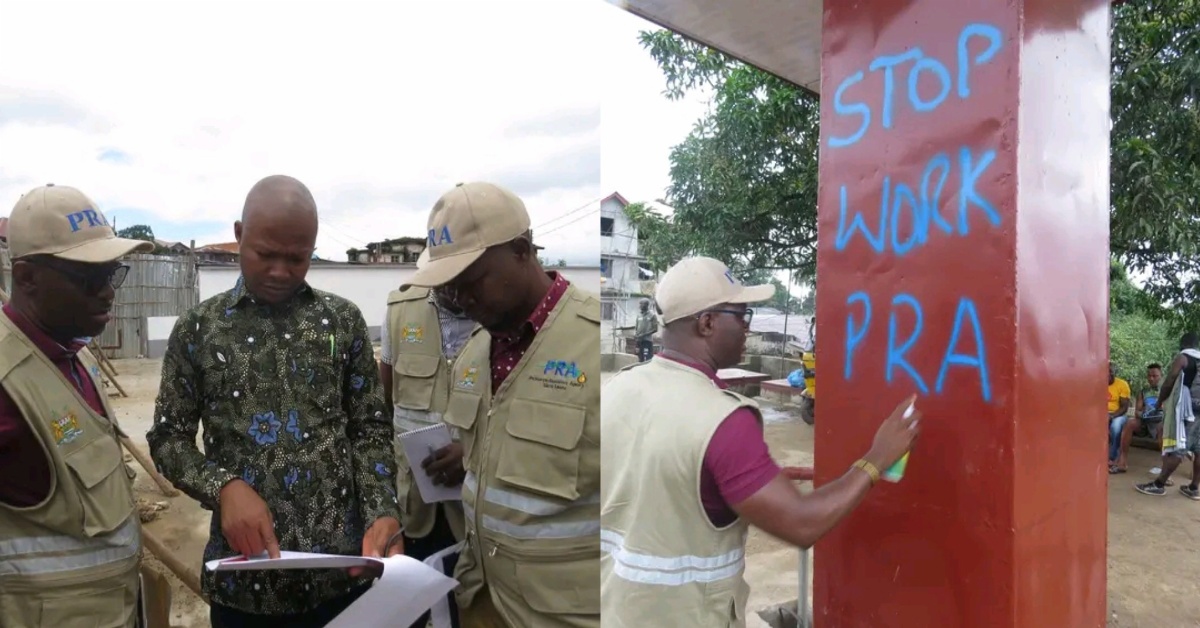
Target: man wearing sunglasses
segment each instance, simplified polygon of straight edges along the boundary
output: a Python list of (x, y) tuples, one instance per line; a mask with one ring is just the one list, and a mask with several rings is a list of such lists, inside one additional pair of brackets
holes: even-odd
[[(448, 401), (453, 361), (477, 325), (452, 301), (444, 289), (413, 288), (391, 292), (381, 332), (380, 377), (386, 406), (392, 409), (397, 467), (396, 482), (406, 556), (423, 561), (455, 545), (465, 534), (461, 501), (425, 503), (413, 475), (425, 459), (408, 460), (401, 439), (403, 434), (441, 424)], [(432, 628), (460, 628), (453, 593), (410, 627), (425, 628), (432, 621)], [(435, 476), (434, 482), (450, 486), (462, 485), (463, 470), (459, 467)], [(452, 549), (442, 562), (442, 568), (452, 576), (456, 558)], [(417, 265), (423, 265), (424, 255)]]
[(444, 287), (447, 295), (481, 328), (472, 335), (454, 363), (444, 421), (460, 433), (462, 442), (446, 447), (422, 465), (433, 476), (465, 468), (462, 493), (467, 535), (454, 572), (461, 585), (456, 596), (463, 626), (478, 628), (600, 628), (597, 577), (599, 546), (599, 298), (572, 285), (560, 274), (542, 269), (531, 240), (529, 216), (523, 202), (510, 191), (489, 183), (463, 183), (441, 196), (428, 218), (428, 260), (409, 281), (413, 286)]
[(11, 298), (0, 317), (0, 626), (58, 627), (86, 620), (97, 626), (138, 626), (139, 573), (141, 541), (132, 485), (133, 471), (124, 464), (119, 438), (122, 433), (98, 377), (99, 367), (84, 348), (90, 338), (101, 334), (110, 319), (115, 293), (129, 270), (117, 260), (131, 253), (152, 251), (152, 243), (119, 238), (93, 202), (73, 187), (47, 185), (29, 192), (18, 201), (9, 219), (8, 242), (13, 261)]
[(654, 296), (663, 316), (663, 351), (649, 361), (621, 370), (603, 387), (601, 400), (604, 483), (601, 499), (601, 604), (605, 625), (617, 628), (638, 626), (707, 627), (744, 625), (749, 587), (744, 580), (746, 535), (749, 523), (794, 546), (809, 547), (855, 508), (885, 470), (908, 450), (917, 434), (918, 413), (902, 418), (913, 399), (905, 400), (877, 431), (873, 448), (840, 478), (803, 497), (771, 458), (764, 437), (761, 415), (756, 402), (726, 390), (716, 371), (740, 363), (752, 314), (748, 304), (769, 300), (775, 291), (771, 285), (743, 286), (720, 260), (702, 257), (683, 259), (665, 274)]

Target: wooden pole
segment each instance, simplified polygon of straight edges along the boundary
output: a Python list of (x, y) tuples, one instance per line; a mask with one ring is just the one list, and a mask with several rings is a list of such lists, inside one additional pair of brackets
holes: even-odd
[(116, 377), (116, 373), (111, 370), (112, 368), (111, 363), (106, 367), (104, 362), (97, 360), (97, 363), (104, 374), (107, 378), (116, 388), (121, 396), (125, 397), (129, 396), (120, 384)]
[(141, 534), (144, 546), (178, 578), (203, 601), (207, 604), (207, 600), (202, 593), (197, 569), (190, 569), (150, 531), (143, 526), (141, 530)]
[(158, 472), (153, 463), (145, 453), (140, 450), (128, 437), (122, 434), (120, 438), (121, 443), (125, 448), (137, 461), (155, 482), (163, 494), (169, 497), (175, 497), (180, 495), (180, 491), (173, 486), (167, 479)]
[(98, 361), (107, 365), (110, 371), (114, 376), (119, 374), (116, 369), (115, 366), (103, 351), (96, 339), (91, 339), (91, 349), (95, 356), (97, 357)]

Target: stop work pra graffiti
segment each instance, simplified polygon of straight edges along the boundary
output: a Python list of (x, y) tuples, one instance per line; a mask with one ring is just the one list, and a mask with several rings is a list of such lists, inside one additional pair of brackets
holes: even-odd
[[(985, 178), (997, 155), (995, 147), (953, 145), (942, 147), (934, 145), (919, 176), (907, 181), (889, 174), (882, 178), (877, 216), (871, 216), (875, 207), (850, 207), (850, 200), (874, 195), (849, 192), (847, 184), (839, 184), (839, 214), (834, 249), (839, 254), (858, 240), (876, 255), (893, 255), (899, 258), (918, 254), (933, 238), (968, 238), (974, 226), (995, 228), (1001, 225), (1001, 215), (977, 184)], [(917, 114), (931, 114), (952, 98), (962, 102), (971, 99), (971, 76), (992, 62), (1004, 43), (999, 29), (989, 24), (971, 23), (958, 32), (954, 58), (945, 60), (926, 54), (921, 48), (911, 47), (902, 53), (879, 56), (837, 85), (833, 100), (834, 118), (839, 129), (855, 129), (847, 135), (827, 134), (827, 146), (832, 152), (856, 146), (875, 124), (885, 133), (894, 128), (897, 108), (907, 107)], [(978, 392), (984, 403), (992, 400), (986, 343), (976, 302), (968, 296), (959, 296), (953, 312), (928, 312), (917, 297), (903, 292), (891, 297), (886, 327), (887, 341), (884, 370), (888, 384), (903, 376), (923, 395), (944, 392), (953, 368), (973, 369), (978, 377)], [(873, 323), (871, 297), (859, 290), (847, 298), (844, 376), (848, 380), (853, 377), (855, 355), (862, 349)], [(954, 321), (937, 372), (920, 373), (906, 355), (920, 343), (927, 317), (950, 318)], [(882, 90), (854, 89), (868, 77), (882, 83)], [(923, 115), (908, 117), (924, 124), (935, 124), (933, 118)], [(854, 94), (881, 94), (879, 101)], [(913, 320), (911, 327), (900, 324), (900, 320)], [(865, 180), (851, 172), (852, 180)], [(956, 376), (955, 383), (970, 381)]]

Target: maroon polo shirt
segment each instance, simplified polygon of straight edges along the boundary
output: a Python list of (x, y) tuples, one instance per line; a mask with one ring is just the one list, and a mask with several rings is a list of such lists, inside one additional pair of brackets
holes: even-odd
[(492, 393), (494, 394), (531, 345), (534, 338), (544, 325), (550, 313), (558, 303), (567, 290), (569, 283), (561, 274), (554, 271), (547, 273), (553, 280), (552, 285), (543, 299), (517, 331), (510, 335), (492, 337), (490, 353)]
[[(780, 473), (781, 469), (771, 457), (765, 439), (763, 426), (754, 412), (746, 408), (738, 408), (724, 419), (713, 435), (705, 453), (701, 475), (700, 491), (703, 507), (713, 525), (723, 527), (735, 521), (738, 516), (731, 506), (749, 498), (767, 485)], [(718, 377), (716, 371), (702, 363), (659, 355), (655, 359), (667, 359), (693, 368), (708, 376), (721, 390), (729, 387)]]
[[(47, 497), (51, 484), (50, 466), (36, 436), (5, 389), (0, 386), (0, 501), (13, 506), (24, 507), (36, 505)], [(78, 353), (87, 344), (83, 342), (74, 342), (65, 348), (9, 305), (3, 305), (2, 311), (63, 374), (92, 409), (102, 416), (106, 415), (101, 398), (86, 368), (78, 359)], [(49, 420), (51, 417), (35, 417), (31, 420)]]

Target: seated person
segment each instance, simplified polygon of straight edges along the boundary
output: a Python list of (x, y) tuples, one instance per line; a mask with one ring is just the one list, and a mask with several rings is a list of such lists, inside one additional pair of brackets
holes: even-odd
[(1158, 395), (1163, 374), (1161, 363), (1152, 363), (1147, 367), (1146, 384), (1139, 392), (1136, 401), (1136, 410), (1134, 416), (1124, 425), (1121, 436), (1119, 454), (1115, 464), (1110, 466), (1110, 473), (1124, 473), (1127, 469), (1127, 454), (1134, 435), (1155, 438), (1161, 445), (1163, 412), (1158, 403)]
[(1120, 453), (1120, 445), (1124, 428), (1127, 422), (1131, 401), (1131, 392), (1129, 384), (1124, 380), (1116, 376), (1116, 366), (1110, 361), (1107, 382), (1107, 414), (1109, 429), (1109, 453), (1108, 457), (1110, 474), (1122, 472), (1117, 464)]

